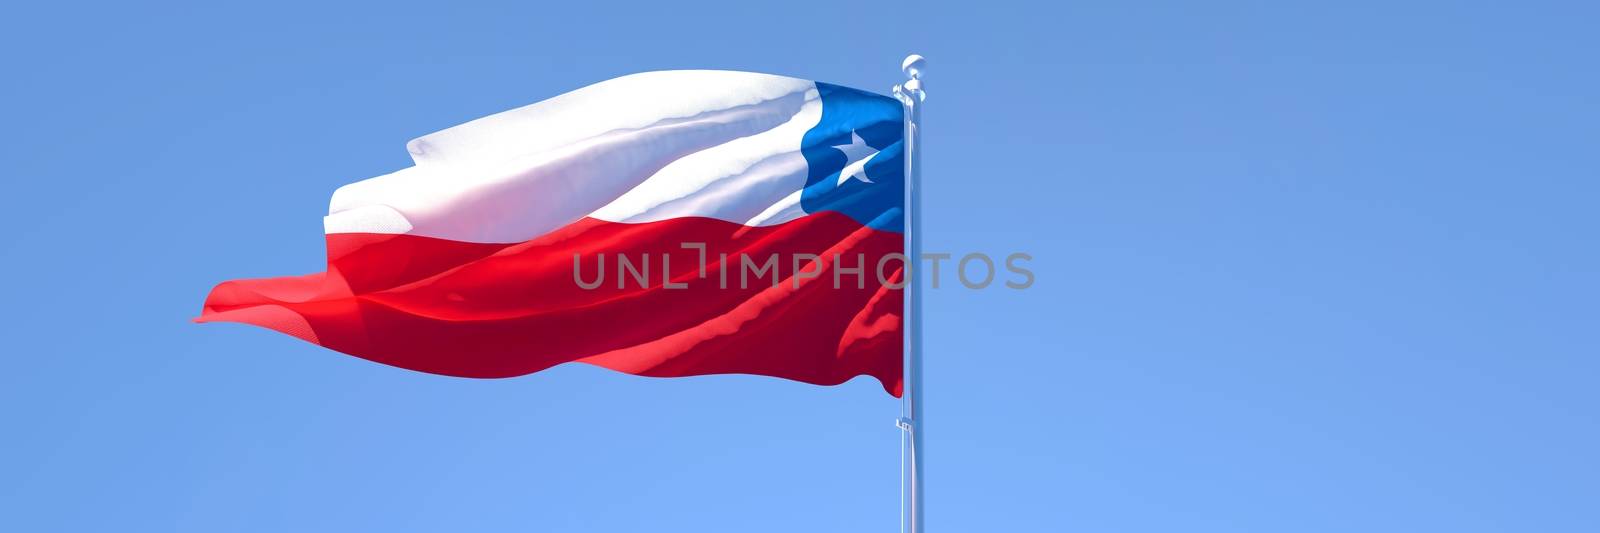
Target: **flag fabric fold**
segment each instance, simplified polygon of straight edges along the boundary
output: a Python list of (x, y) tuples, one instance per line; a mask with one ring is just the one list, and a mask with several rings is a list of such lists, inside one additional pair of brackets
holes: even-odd
[(830, 386), (864, 374), (877, 379), (892, 396), (901, 394), (904, 164), (901, 105), (892, 98), (834, 85), (763, 74), (721, 71), (663, 71), (621, 77), (415, 139), (408, 144), (415, 166), (338, 188), (325, 218), (327, 270), (307, 276), (227, 281), (212, 290), (197, 321), (251, 323), (368, 360), (424, 372), (489, 379), (522, 375), (567, 362), (582, 362), (633, 374), (665, 377), (735, 373), (765, 375)]

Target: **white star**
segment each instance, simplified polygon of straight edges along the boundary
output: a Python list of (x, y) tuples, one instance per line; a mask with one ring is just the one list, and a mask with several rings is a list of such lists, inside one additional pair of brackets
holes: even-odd
[(846, 164), (840, 172), (837, 185), (842, 187), (849, 179), (854, 178), (866, 183), (873, 183), (866, 175), (865, 165), (880, 152), (876, 149), (867, 145), (863, 139), (854, 131), (852, 131), (850, 144), (833, 146), (842, 151), (846, 157)]

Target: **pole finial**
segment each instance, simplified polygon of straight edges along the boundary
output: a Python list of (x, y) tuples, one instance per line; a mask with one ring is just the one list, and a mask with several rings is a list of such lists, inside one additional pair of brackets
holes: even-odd
[(905, 82), (894, 87), (894, 94), (909, 104), (922, 102), (926, 99), (926, 95), (921, 78), (926, 66), (927, 60), (919, 54), (911, 54), (906, 57), (902, 64), (902, 70), (909, 79)]
[(926, 60), (923, 56), (916, 54), (911, 54), (906, 57), (902, 64), (902, 70), (909, 79), (916, 80), (920, 80), (922, 71), (926, 66)]

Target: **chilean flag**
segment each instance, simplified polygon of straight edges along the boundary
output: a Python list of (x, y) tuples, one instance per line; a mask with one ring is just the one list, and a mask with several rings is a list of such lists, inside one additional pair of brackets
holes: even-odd
[(869, 374), (897, 398), (902, 390), (904, 150), (902, 105), (890, 97), (818, 82), (754, 73), (722, 71), (660, 71), (624, 76), (418, 138), (407, 144), (415, 166), (344, 186), (333, 193), (326, 222), (327, 271), (303, 276), (227, 281), (210, 291), (197, 322), (237, 322), (266, 327), (346, 354), (422, 372), (484, 379), (524, 375), (566, 362), (582, 362), (637, 375), (666, 377), (736, 373), (772, 376), (829, 386)]

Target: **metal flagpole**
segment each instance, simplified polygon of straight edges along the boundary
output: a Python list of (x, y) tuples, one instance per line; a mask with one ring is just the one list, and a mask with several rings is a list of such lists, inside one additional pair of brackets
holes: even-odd
[(924, 439), (922, 360), (922, 293), (919, 267), (922, 253), (921, 210), (921, 170), (920, 129), (922, 104), (925, 99), (921, 78), (926, 62), (921, 55), (911, 54), (902, 62), (902, 70), (909, 80), (895, 86), (893, 92), (904, 106), (905, 177), (904, 220), (905, 224), (906, 268), (905, 312), (902, 411), (897, 424), (902, 431), (902, 533), (924, 533), (923, 477)]

